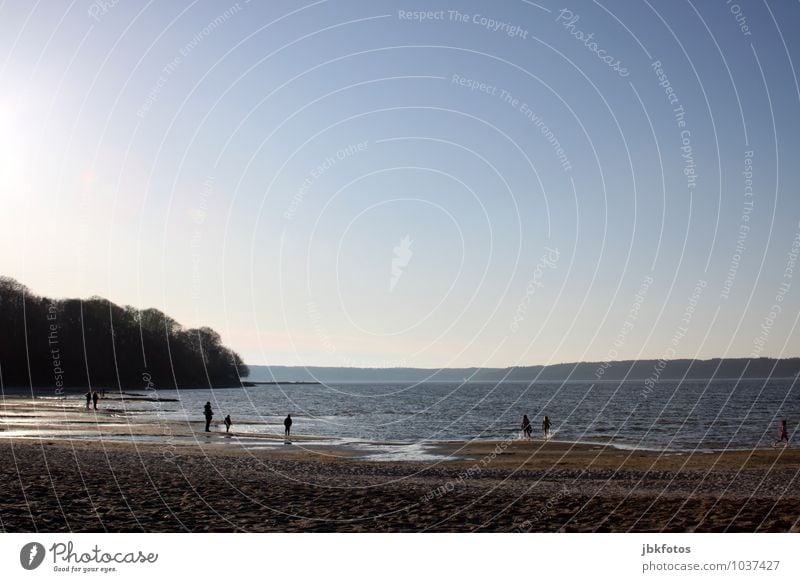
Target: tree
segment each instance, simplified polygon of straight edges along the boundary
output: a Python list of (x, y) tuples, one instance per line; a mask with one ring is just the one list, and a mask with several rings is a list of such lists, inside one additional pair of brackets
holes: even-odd
[(207, 327), (187, 331), (176, 321), (157, 309), (138, 310), (130, 306), (121, 307), (97, 295), (86, 300), (74, 299), (55, 300), (34, 295), (23, 285), (9, 277), (0, 277), (0, 368), (5, 386), (52, 386), (59, 382), (66, 386), (102, 388), (144, 387), (143, 376), (146, 372), (157, 387), (213, 387), (238, 385), (249, 371), (237, 354), (223, 345), (219, 334)]

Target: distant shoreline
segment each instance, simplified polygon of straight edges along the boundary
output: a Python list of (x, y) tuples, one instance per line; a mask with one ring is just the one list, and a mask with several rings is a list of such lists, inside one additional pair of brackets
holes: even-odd
[[(779, 359), (769, 358), (734, 358), (702, 360), (683, 359), (673, 360), (630, 360), (598, 362), (565, 363), (542, 366), (525, 366), (506, 368), (378, 368), (248, 365), (249, 374), (227, 384), (195, 386), (185, 383), (178, 387), (173, 384), (161, 385), (153, 379), (136, 383), (122, 382), (121, 390), (143, 390), (148, 388), (147, 384), (157, 390), (254, 387), (274, 385), (306, 385), (376, 383), (382, 384), (443, 383), (499, 383), (503, 382), (560, 383), (646, 382), (654, 385), (661, 381), (704, 382), (713, 381), (727, 381), (792, 380), (800, 377), (800, 357)], [(114, 377), (107, 382), (102, 378), (92, 377), (92, 383), (98, 390), (120, 391), (118, 379)], [(88, 389), (85, 383), (76, 383), (61, 388), (66, 394)], [(52, 384), (33, 382), (33, 389), (55, 389)], [(5, 391), (31, 390), (27, 385), (7, 387), (7, 378)]]
[(285, 384), (294, 385), (318, 385), (322, 383), (315, 381), (243, 381), (242, 384), (243, 387), (251, 387), (259, 385), (287, 385)]
[(321, 382), (325, 383), (394, 382), (565, 382), (648, 381), (656, 383), (662, 380), (679, 381), (782, 379), (792, 379), (800, 376), (800, 358), (718, 358), (706, 360), (687, 359), (659, 360), (653, 359), (562, 363), (558, 364), (501, 368), (421, 368), (405, 367), (383, 368), (248, 365), (250, 372), (247, 382), (273, 381), (279, 377), (285, 382)]

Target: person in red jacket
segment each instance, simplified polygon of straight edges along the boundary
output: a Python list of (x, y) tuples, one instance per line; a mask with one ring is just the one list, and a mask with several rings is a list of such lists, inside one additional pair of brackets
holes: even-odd
[(787, 421), (785, 419), (781, 421), (779, 432), (779, 438), (773, 443), (773, 447), (780, 443), (785, 441), (786, 445), (788, 445), (789, 439), (786, 424)]

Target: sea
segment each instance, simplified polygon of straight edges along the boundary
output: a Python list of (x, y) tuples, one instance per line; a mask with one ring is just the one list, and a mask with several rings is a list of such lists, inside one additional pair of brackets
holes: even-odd
[(626, 449), (687, 452), (769, 447), (777, 437), (780, 420), (786, 419), (790, 438), (794, 436), (800, 423), (800, 390), (797, 379), (713, 380), (660, 381), (648, 388), (643, 381), (531, 383), (525, 382), (480, 383), (338, 384), (281, 384), (219, 389), (158, 390), (158, 396), (175, 402), (158, 402), (146, 415), (157, 413), (161, 418), (179, 421), (202, 421), (204, 404), (211, 401), (215, 424), (230, 414), (237, 435), (280, 430), (286, 414), (292, 414), (294, 434), (353, 442), (419, 444), (458, 440), (503, 440), (520, 438), (521, 417), (527, 413), (535, 430), (534, 436), (541, 439), (540, 425), (546, 414), (552, 422), (551, 438), (558, 441), (601, 444)]

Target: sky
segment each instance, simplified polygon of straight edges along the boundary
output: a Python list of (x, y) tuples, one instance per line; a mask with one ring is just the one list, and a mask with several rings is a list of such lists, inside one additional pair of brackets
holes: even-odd
[(511, 366), (625, 359), (800, 356), (800, 171), (800, 92), (798, 74), (800, 3), (755, 1), (453, 2), (316, 1), (162, 2), (58, 0), (0, 4), (0, 270), (39, 294), (55, 297), (103, 296), (119, 304), (160, 309), (187, 327), (209, 325), (250, 364), (391, 367)]

